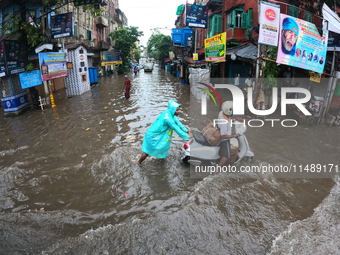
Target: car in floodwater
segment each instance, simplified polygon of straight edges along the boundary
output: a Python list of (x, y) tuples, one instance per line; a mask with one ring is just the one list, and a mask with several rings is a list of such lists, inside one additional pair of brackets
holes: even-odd
[(150, 62), (146, 63), (144, 65), (144, 72), (152, 72), (154, 64)]

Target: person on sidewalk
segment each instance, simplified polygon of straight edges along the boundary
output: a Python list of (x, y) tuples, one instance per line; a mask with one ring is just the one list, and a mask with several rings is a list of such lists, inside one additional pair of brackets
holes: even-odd
[(235, 86), (239, 86), (240, 84), (240, 74), (238, 73), (236, 73), (234, 80), (234, 84)]
[(130, 98), (131, 82), (126, 74), (125, 77), (124, 88), (125, 94), (125, 98), (128, 99)]
[(166, 158), (171, 145), (173, 130), (184, 140), (188, 140), (191, 136), (191, 131), (184, 126), (178, 119), (177, 116), (180, 112), (180, 104), (173, 100), (168, 100), (168, 109), (164, 111), (160, 114), (156, 120), (150, 127), (145, 134), (142, 146), (142, 154), (136, 164), (140, 164), (150, 155), (157, 158)]

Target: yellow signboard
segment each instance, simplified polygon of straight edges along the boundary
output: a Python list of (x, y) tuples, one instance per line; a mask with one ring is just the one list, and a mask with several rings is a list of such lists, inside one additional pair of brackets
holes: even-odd
[(320, 83), (321, 79), (321, 74), (314, 72), (311, 71), (309, 72), (310, 76), (310, 81), (311, 81), (315, 82)]
[(193, 60), (198, 60), (198, 53), (193, 53)]
[(205, 60), (208, 61), (215, 61), (224, 62), (226, 59), (226, 32), (219, 34), (204, 40), (205, 44)]

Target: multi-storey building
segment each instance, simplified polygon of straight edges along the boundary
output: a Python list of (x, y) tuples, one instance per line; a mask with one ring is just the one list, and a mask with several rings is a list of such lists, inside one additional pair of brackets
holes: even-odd
[[(68, 45), (74, 45), (74, 43), (81, 43), (88, 49), (87, 54), (89, 66), (100, 67), (101, 60), (100, 56), (100, 52), (110, 50), (114, 44), (109, 35), (112, 32), (127, 25), (127, 19), (123, 12), (119, 8), (119, 0), (102, 0), (100, 5), (102, 16), (94, 17), (89, 10), (84, 9), (83, 6), (75, 6), (74, 1), (60, 1), (62, 5), (54, 6), (44, 6), (42, 1), (25, 1), (22, 6), (22, 1), (15, 1), (5, 0), (0, 2), (0, 42), (4, 40), (21, 40), (21, 48), (15, 52), (18, 65), (8, 72), (8, 61), (6, 62), (0, 46), (0, 75), (1, 79), (0, 88), (1, 91), (0, 98), (22, 93), (18, 76), (18, 73), (25, 71), (25, 67), (29, 62), (33, 63), (35, 68), (38, 68), (38, 55), (33, 47), (28, 53), (26, 44), (22, 41), (30, 39), (30, 35), (21, 38), (13, 26), (19, 17), (33, 26), (42, 28), (43, 44), (48, 46), (42, 48), (47, 50), (58, 51), (64, 47), (66, 49)], [(51, 17), (66, 13), (73, 13), (74, 17), (74, 28), (73, 35), (60, 38), (53, 38), (50, 27)], [(53, 80), (52, 92), (53, 90), (65, 88), (64, 79), (61, 78)], [(47, 86), (43, 90), (40, 85), (38, 94), (47, 95), (49, 92)], [(107, 65), (106, 69), (112, 69), (113, 67)]]
[[(248, 76), (248, 74), (255, 75), (255, 64), (257, 57), (259, 22), (259, 11), (260, 1), (244, 0), (235, 0), (231, 1), (223, 0), (195, 0), (193, 4), (198, 5), (205, 5), (208, 9), (208, 24), (206, 29), (200, 28), (196, 28), (196, 37), (194, 39), (196, 47), (196, 51), (199, 55), (199, 60), (204, 60), (204, 39), (208, 38), (221, 33), (226, 32), (227, 42), (227, 54), (225, 62), (211, 62), (210, 64), (212, 77), (217, 77), (233, 79), (237, 72), (244, 78)], [(315, 24), (319, 28), (321, 27), (320, 6), (314, 3), (306, 1), (281, 0), (283, 1), (268, 1), (280, 6), (280, 13), (285, 14), (302, 19)], [(185, 10), (177, 18), (175, 22), (176, 28), (182, 28), (186, 26)], [(188, 49), (188, 56), (192, 53), (193, 49)]]

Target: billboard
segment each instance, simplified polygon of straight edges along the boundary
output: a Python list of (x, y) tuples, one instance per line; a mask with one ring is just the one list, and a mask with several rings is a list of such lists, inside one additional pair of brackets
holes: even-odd
[(186, 4), (186, 26), (192, 27), (207, 28), (207, 19), (208, 17), (207, 10), (206, 6), (197, 5), (191, 4)]
[(226, 32), (225, 32), (209, 38), (208, 38), (204, 40), (205, 44), (205, 60), (208, 61), (214, 61), (221, 62), (226, 60)]
[(62, 77), (68, 76), (67, 68), (66, 57), (65, 53), (57, 52), (44, 52), (42, 53), (38, 53), (39, 59), (39, 63), (42, 77), (42, 81), (44, 81)]
[(22, 49), (20, 41), (12, 40), (5, 40), (0, 42), (0, 77), (7, 75), (9, 75), (18, 73), (23, 72), (25, 71), (24, 64), (24, 55), (23, 53), (24, 49)]
[(122, 64), (122, 55), (120, 51), (116, 50), (117, 51), (107, 51), (101, 52), (101, 66), (113, 65), (117, 65)]
[(279, 32), (280, 18), (280, 6), (266, 2), (261, 2), (260, 9), (260, 17), (259, 38), (259, 43), (273, 46), (277, 46)]
[(276, 62), (282, 64), (288, 65), (316, 72), (322, 74), (324, 69), (327, 51), (328, 31), (324, 29), (321, 37), (315, 25), (312, 23), (286, 15), (282, 14), (280, 16), (280, 31), (277, 58)]
[(72, 36), (74, 35), (74, 14), (72, 13), (63, 13), (65, 14), (54, 15), (56, 16), (51, 16), (50, 20), (50, 24), (51, 34), (52, 38), (59, 38), (63, 37)]

